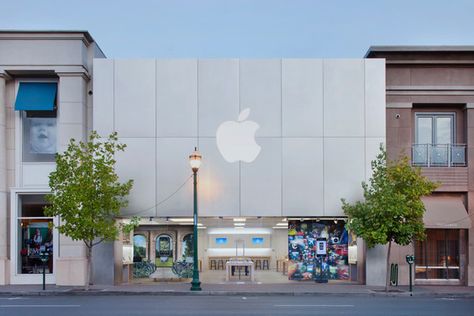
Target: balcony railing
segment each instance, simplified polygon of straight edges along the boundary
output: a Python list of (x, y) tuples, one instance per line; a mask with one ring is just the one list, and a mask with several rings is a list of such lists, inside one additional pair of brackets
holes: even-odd
[(423, 167), (457, 167), (466, 166), (466, 144), (412, 144), (412, 165)]

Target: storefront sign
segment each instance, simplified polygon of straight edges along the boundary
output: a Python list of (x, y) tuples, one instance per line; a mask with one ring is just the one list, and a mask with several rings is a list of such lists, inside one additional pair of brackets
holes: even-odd
[(357, 245), (353, 245), (348, 247), (348, 260), (349, 264), (356, 264), (357, 262)]

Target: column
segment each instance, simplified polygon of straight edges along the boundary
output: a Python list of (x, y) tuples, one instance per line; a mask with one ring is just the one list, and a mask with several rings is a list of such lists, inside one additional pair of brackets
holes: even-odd
[[(82, 141), (86, 140), (87, 134), (87, 98), (86, 89), (89, 78), (82, 73), (58, 73), (59, 78), (58, 89), (58, 118), (57, 122), (58, 148), (58, 152), (62, 152), (66, 149), (71, 137), (78, 141)], [(87, 268), (86, 247), (82, 241), (75, 241), (64, 235), (60, 235), (58, 246), (58, 259), (56, 263), (56, 285), (85, 285), (87, 277)]]
[(7, 246), (9, 228), (8, 227), (9, 219), (7, 205), (7, 161), (6, 128), (6, 81), (7, 77), (4, 73), (0, 73), (0, 285), (4, 285), (9, 283), (8, 270), (9, 261), (8, 258), (8, 244)]
[[(474, 215), (473, 217), (474, 209), (474, 103), (468, 103), (466, 107), (467, 125), (467, 156), (468, 178), (468, 202), (467, 209), (471, 219), (471, 228), (468, 233), (467, 250), (468, 265), (467, 270), (466, 285), (474, 286)], [(465, 240), (461, 240), (461, 242), (465, 242)]]

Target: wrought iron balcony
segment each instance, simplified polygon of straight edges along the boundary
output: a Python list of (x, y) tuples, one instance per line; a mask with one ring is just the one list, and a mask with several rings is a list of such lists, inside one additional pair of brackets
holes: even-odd
[(412, 165), (423, 167), (457, 167), (466, 166), (466, 144), (412, 144)]

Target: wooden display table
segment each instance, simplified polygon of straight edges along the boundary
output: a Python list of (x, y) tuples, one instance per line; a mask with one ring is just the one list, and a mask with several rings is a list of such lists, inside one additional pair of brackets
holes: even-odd
[(283, 270), (284, 262), (285, 262), (289, 261), (287, 260), (289, 259), (277, 259), (276, 262), (276, 271), (279, 272), (283, 272), (284, 268)]
[[(254, 264), (249, 258), (231, 258), (230, 260), (226, 262), (226, 281), (229, 281), (232, 271), (232, 267), (248, 267), (249, 269), (249, 273), (250, 279), (253, 283), (255, 281)], [(239, 280), (240, 278), (240, 272), (239, 274)]]

